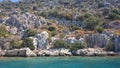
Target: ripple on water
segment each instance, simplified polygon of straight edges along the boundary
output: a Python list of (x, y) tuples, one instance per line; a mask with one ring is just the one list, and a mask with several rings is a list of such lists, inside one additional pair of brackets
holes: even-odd
[(16, 57), (18, 58), (11, 57), (13, 58), (0, 58), (0, 68), (119, 68), (120, 66), (120, 57), (44, 57), (28, 58), (24, 58)]

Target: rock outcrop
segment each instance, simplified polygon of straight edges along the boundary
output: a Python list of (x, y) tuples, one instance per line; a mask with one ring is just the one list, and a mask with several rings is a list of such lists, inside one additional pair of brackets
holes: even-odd
[(36, 49), (46, 49), (48, 45), (48, 40), (49, 34), (45, 31), (44, 31), (39, 34), (34, 38), (33, 39), (33, 44), (35, 45)]
[(33, 57), (37, 56), (35, 53), (28, 48), (23, 48), (19, 49), (7, 50), (5, 51), (5, 55), (4, 56), (12, 57), (16, 56), (21, 57)]
[(17, 14), (11, 15), (7, 17), (5, 17), (1, 19), (2, 21), (1, 20), (2, 24), (1, 22), (0, 25), (4, 24), (5, 25), (8, 27), (7, 29), (10, 33), (15, 34), (19, 34), (17, 35), (23, 36), (28, 29), (37, 28), (41, 27), (42, 25), (47, 23), (47, 20), (46, 19), (42, 17), (38, 17), (33, 14), (26, 12), (28, 13), (21, 14)]
[(41, 50), (36, 54), (39, 56), (71, 56), (73, 54), (68, 50), (70, 49), (52, 49), (48, 50)]
[(95, 46), (101, 47), (102, 48), (106, 46), (109, 42), (110, 41), (110, 37), (105, 34), (94, 34), (86, 36), (86, 42), (88, 47), (92, 47), (93, 48)]
[(81, 49), (72, 51), (72, 54), (78, 56), (112, 56), (117, 55), (113, 52), (109, 52), (102, 50), (104, 49), (98, 48), (88, 48), (84, 49)]

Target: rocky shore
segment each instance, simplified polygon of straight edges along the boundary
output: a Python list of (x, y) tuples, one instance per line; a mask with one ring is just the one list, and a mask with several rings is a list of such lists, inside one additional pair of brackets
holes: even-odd
[(88, 48), (76, 50), (71, 51), (68, 49), (61, 48), (59, 49), (53, 49), (45, 50), (47, 49), (43, 50), (36, 50), (32, 51), (28, 48), (22, 48), (20, 49), (6, 50), (2, 51), (1, 49), (0, 52), (0, 56), (3, 57), (37, 57), (52, 56), (119, 56), (119, 53), (114, 52), (110, 51), (104, 51), (103, 49), (99, 48)]

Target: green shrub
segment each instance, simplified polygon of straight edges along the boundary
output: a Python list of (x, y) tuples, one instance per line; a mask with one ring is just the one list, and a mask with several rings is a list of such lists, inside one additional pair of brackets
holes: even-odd
[(7, 31), (5, 26), (0, 26), (0, 37), (8, 37), (10, 35), (8, 31)]
[(27, 32), (27, 36), (29, 37), (34, 36), (38, 33), (37, 32), (31, 29), (30, 28)]
[(50, 37), (52, 37), (56, 35), (57, 35), (57, 31), (51, 31), (50, 33)]
[(63, 40), (56, 40), (53, 44), (55, 48), (60, 48), (61, 47), (68, 48), (68, 43)]
[(77, 17), (78, 20), (83, 21), (93, 16), (94, 15), (90, 13), (86, 13), (82, 15)]
[(103, 22), (99, 17), (97, 17), (93, 16), (89, 18), (84, 21), (85, 25), (85, 29), (93, 30), (97, 27), (101, 25)]
[(67, 35), (63, 33), (59, 35), (61, 36), (59, 37), (63, 38)]
[(55, 27), (51, 26), (47, 28), (49, 29), (47, 30), (51, 31), (55, 31), (57, 29)]
[(71, 44), (70, 47), (71, 50), (75, 50), (82, 49), (86, 47), (83, 43), (79, 42), (77, 43)]
[(83, 29), (82, 28), (78, 26), (71, 25), (69, 29), (72, 31), (79, 30)]
[(108, 16), (108, 19), (115, 20), (120, 19), (120, 9), (114, 8), (116, 9), (112, 9)]
[(48, 17), (48, 13), (44, 11), (43, 12), (42, 11), (40, 15), (44, 17)]
[(120, 15), (114, 13), (110, 13), (108, 19), (115, 20), (120, 19)]
[(104, 30), (105, 29), (101, 27), (97, 27), (99, 28), (96, 28), (97, 32), (102, 33)]
[(98, 8), (101, 8), (105, 6), (104, 3), (98, 3)]
[(33, 40), (29, 38), (25, 38), (27, 39), (24, 39), (21, 45), (21, 47), (28, 47), (32, 50), (36, 49), (35, 48), (33, 44)]
[(12, 40), (10, 43), (10, 49), (18, 48), (22, 47), (21, 46), (22, 41), (18, 41)]

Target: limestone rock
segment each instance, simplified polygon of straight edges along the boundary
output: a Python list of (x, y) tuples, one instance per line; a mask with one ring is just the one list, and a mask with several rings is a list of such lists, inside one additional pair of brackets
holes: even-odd
[(40, 56), (71, 56), (73, 54), (68, 50), (70, 49), (52, 49), (48, 50), (40, 50), (37, 55)]
[(116, 52), (120, 51), (120, 36), (114, 36), (114, 40), (112, 40), (113, 42), (114, 47), (115, 45), (115, 50)]
[(49, 34), (45, 31), (42, 32), (35, 37), (34, 39), (33, 37), (33, 42), (36, 48), (39, 49), (46, 49), (48, 45), (48, 40)]
[(68, 37), (67, 39), (66, 37), (66, 42), (70, 43), (71, 44), (75, 43), (79, 43), (79, 42), (85, 45), (86, 41), (84, 40), (87, 40), (83, 37), (81, 37), (77, 39), (74, 37)]
[(5, 56), (9, 56), (13, 57), (16, 56), (29, 57), (33, 57), (37, 56), (35, 53), (28, 48), (23, 48), (19, 49), (7, 50), (5, 52)]
[(107, 54), (107, 52), (100, 48), (89, 48), (85, 49), (81, 49), (73, 51), (72, 50), (73, 55), (84, 56), (106, 56)]
[(108, 35), (104, 34), (94, 34), (86, 36), (86, 42), (88, 47), (92, 47), (92, 48), (96, 46), (103, 48), (104, 47), (109, 43), (110, 39), (110, 37)]
[(26, 30), (34, 28), (38, 28), (42, 26), (42, 25), (47, 23), (47, 20), (46, 19), (42, 17), (38, 17), (33, 14), (29, 13), (26, 13), (22, 14), (17, 14), (11, 15), (7, 17), (5, 17), (1, 20), (4, 20), (0, 22), (3, 22), (1, 23), (0, 24), (4, 24), (8, 27), (9, 27), (8, 31), (13, 34), (17, 34), (21, 36), (23, 36), (25, 34)]

